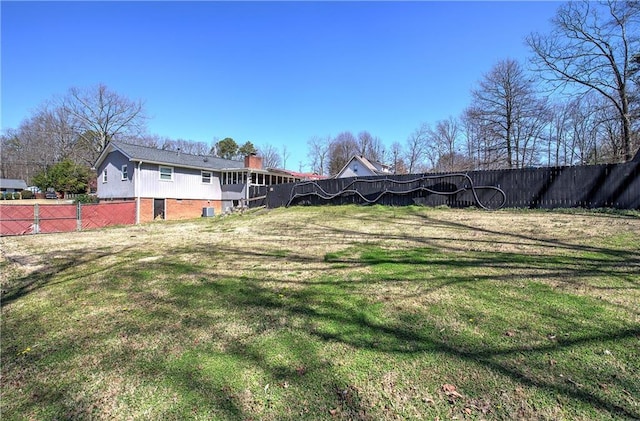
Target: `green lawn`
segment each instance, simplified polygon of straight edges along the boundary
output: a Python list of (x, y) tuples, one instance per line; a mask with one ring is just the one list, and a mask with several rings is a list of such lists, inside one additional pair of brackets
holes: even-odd
[(379, 420), (384, 419), (640, 419), (640, 215), (636, 212), (620, 213), (590, 212), (496, 211), (345, 206), (282, 209), (176, 223), (164, 222), (89, 232), (2, 238), (1, 419), (27, 419), (234, 419), (242, 420), (331, 419)]

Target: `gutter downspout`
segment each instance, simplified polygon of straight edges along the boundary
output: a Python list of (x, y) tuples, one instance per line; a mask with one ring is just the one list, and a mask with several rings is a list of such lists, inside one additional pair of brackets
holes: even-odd
[(140, 224), (140, 208), (141, 204), (140, 191), (140, 176), (142, 161), (138, 161), (138, 167), (136, 173), (136, 179), (134, 188), (135, 192), (136, 202), (136, 222), (135, 220), (136, 225)]
[(246, 199), (245, 206), (248, 210), (249, 207), (250, 191), (251, 182), (251, 179), (252, 173), (250, 168), (247, 173), (247, 180), (245, 196)]

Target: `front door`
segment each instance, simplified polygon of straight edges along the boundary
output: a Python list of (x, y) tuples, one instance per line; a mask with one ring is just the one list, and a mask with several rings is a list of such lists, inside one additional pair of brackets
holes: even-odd
[(154, 203), (153, 214), (154, 220), (157, 219), (165, 219), (165, 199), (154, 199)]

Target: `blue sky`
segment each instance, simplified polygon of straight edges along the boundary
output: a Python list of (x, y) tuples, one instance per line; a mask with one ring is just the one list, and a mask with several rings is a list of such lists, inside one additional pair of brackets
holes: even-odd
[(2, 129), (15, 128), (39, 105), (57, 95), (63, 95), (71, 86), (88, 87), (102, 83), (125, 97), (143, 100), (149, 117), (148, 132), (162, 136), (209, 142), (214, 138), (232, 137), (240, 143), (250, 140), (257, 146), (268, 144), (290, 151), (287, 168), (307, 170), (306, 143), (311, 136), (334, 136), (343, 131), (368, 131), (388, 145), (395, 141), (403, 142), (421, 123), (459, 116), (470, 102), (470, 91), (498, 60), (509, 58), (525, 61), (529, 54), (523, 38), (532, 31), (546, 32), (560, 2), (538, 2), (23, 2), (1, 1), (1, 73)]

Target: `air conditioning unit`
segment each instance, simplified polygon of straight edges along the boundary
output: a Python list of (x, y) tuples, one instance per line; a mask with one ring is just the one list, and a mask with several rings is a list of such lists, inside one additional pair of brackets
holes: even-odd
[(202, 217), (213, 217), (215, 214), (214, 208), (212, 207), (204, 207), (202, 210)]

